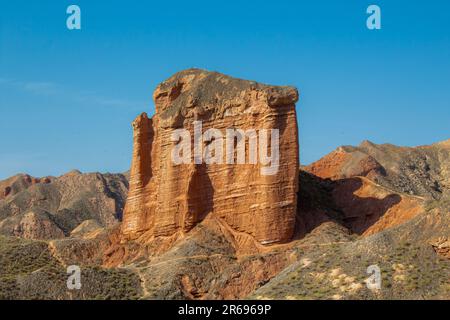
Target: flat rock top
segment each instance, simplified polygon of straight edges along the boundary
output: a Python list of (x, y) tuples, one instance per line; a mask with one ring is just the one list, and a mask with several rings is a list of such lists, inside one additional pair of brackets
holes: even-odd
[(160, 113), (163, 118), (173, 116), (183, 108), (189, 108), (210, 105), (220, 105), (226, 102), (232, 101), (236, 103), (244, 102), (245, 94), (253, 91), (260, 93), (265, 97), (269, 106), (274, 107), (281, 105), (294, 104), (298, 99), (298, 92), (296, 88), (288, 86), (274, 86), (258, 83), (254, 81), (244, 80), (235, 78), (216, 72), (212, 72), (199, 69), (188, 69), (175, 74), (160, 84), (156, 89), (154, 93), (154, 97), (157, 113)]

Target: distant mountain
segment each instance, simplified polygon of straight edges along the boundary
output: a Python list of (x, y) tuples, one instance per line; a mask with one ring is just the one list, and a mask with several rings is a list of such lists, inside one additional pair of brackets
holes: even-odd
[(390, 188), (399, 192), (436, 199), (437, 200), (449, 195), (450, 191), (450, 139), (445, 141), (427, 146), (411, 147), (400, 147), (389, 144), (378, 145), (366, 140), (357, 147), (349, 146), (342, 146), (311, 165), (305, 167), (305, 170), (321, 178), (339, 179), (357, 176), (364, 176), (379, 184)]
[(101, 226), (107, 227), (115, 224), (120, 221), (128, 190), (128, 182), (125, 176), (121, 174), (107, 174), (93, 173), (83, 174), (78, 171), (72, 171), (60, 177), (54, 177), (36, 178), (23, 174), (15, 176), (0, 182), (0, 234), (31, 239), (48, 239), (61, 238), (68, 235), (74, 229), (85, 220), (94, 220)]

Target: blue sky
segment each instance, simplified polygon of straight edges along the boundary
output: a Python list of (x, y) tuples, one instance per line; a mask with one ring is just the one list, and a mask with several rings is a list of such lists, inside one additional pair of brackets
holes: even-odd
[[(357, 144), (366, 139), (379, 143), (387, 142), (402, 145), (423, 145), (450, 138), (450, 2), (445, 0), (417, 1), (368, 1), (358, 0), (336, 1), (144, 1), (137, 0), (117, 1), (10, 1), (0, 0), (0, 179), (23, 171), (37, 176), (58, 175), (75, 168), (85, 171), (118, 172), (127, 170), (130, 164), (132, 142), (131, 121), (143, 111), (153, 114), (152, 93), (157, 84), (176, 72), (186, 68), (195, 67), (218, 71), (237, 77), (273, 84), (297, 86), (301, 94), (298, 109), (302, 163), (311, 163), (340, 145)], [(71, 4), (80, 5), (82, 13), (82, 31), (69, 31), (66, 27), (66, 7)], [(382, 14), (382, 29), (374, 31), (366, 29), (366, 8), (371, 4), (380, 5)]]

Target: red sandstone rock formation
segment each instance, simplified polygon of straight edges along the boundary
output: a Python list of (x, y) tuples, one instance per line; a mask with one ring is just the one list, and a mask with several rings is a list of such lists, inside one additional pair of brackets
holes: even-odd
[[(296, 88), (271, 86), (233, 78), (217, 73), (194, 69), (189, 69), (178, 73), (159, 85), (154, 93), (156, 113), (150, 120), (144, 112), (133, 122), (134, 134), (134, 146), (129, 193), (123, 219), (122, 234), (129, 239), (135, 239), (145, 233), (147, 237), (170, 236), (176, 233), (187, 232), (208, 215), (213, 215), (235, 230), (249, 234), (264, 245), (288, 241), (293, 235), (297, 202), (296, 195), (298, 179), (298, 141), (295, 102), (299, 99)], [(246, 130), (279, 129), (279, 162), (275, 174), (264, 175), (262, 170), (265, 166), (260, 161), (252, 162), (249, 152), (250, 139), (245, 140), (246, 164), (190, 163), (175, 165), (172, 155), (175, 144), (172, 135), (175, 129), (187, 129), (194, 138), (194, 121), (202, 121), (203, 132), (214, 127), (225, 135), (226, 129), (232, 128)], [(206, 151), (216, 140), (203, 140), (201, 147)], [(226, 145), (224, 140), (222, 154), (226, 154)], [(259, 154), (263, 147), (260, 142)], [(233, 144), (238, 145), (237, 138)], [(267, 148), (272, 146), (271, 140)], [(217, 148), (213, 154), (217, 155)]]

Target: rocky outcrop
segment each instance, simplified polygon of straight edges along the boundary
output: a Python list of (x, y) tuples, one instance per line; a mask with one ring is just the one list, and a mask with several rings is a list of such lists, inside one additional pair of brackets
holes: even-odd
[[(148, 237), (170, 236), (176, 233), (188, 232), (208, 215), (213, 215), (235, 230), (249, 234), (263, 244), (269, 244), (288, 241), (293, 236), (297, 200), (296, 196), (298, 175), (298, 141), (295, 103), (299, 97), (296, 88), (271, 86), (233, 78), (218, 73), (191, 69), (176, 74), (159, 85), (154, 93), (156, 113), (150, 120), (144, 113), (133, 122), (134, 136), (134, 146), (129, 193), (124, 214), (122, 232), (126, 239), (135, 239), (144, 234)], [(174, 162), (174, 153), (184, 134), (188, 137), (189, 147), (181, 151), (182, 163)], [(267, 145), (260, 140), (264, 133), (272, 133), (272, 129), (278, 130), (279, 140), (279, 158), (275, 159), (275, 135), (271, 136)], [(227, 135), (227, 129), (241, 129), (247, 134), (237, 138)], [(178, 137), (174, 139), (174, 131), (185, 129)], [(252, 153), (255, 143), (259, 144), (256, 153)], [(270, 154), (271, 163), (262, 161)], [(243, 154), (236, 150), (244, 146)]]

